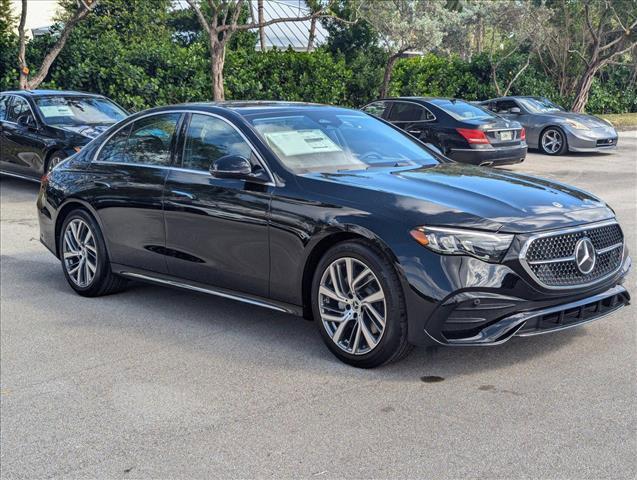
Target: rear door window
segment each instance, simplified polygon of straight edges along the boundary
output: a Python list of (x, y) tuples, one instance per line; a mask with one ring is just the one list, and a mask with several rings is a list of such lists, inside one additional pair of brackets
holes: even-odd
[(181, 113), (165, 113), (142, 118), (128, 125), (119, 131), (105, 143), (98, 157), (98, 161), (107, 162), (126, 163), (140, 165), (169, 166), (171, 162), (171, 154), (178, 122), (181, 117)]
[(0, 96), (0, 121), (1, 121), (5, 120), (9, 101), (10, 96), (6, 95), (4, 96)]
[(389, 115), (389, 120), (393, 122), (413, 122), (425, 120), (433, 120), (435, 117), (425, 108), (415, 103), (407, 102), (394, 102)]
[(496, 113), (500, 113), (503, 114), (510, 113), (511, 108), (519, 108), (518, 104), (515, 101), (511, 100), (502, 100), (496, 102), (496, 106), (495, 109)]

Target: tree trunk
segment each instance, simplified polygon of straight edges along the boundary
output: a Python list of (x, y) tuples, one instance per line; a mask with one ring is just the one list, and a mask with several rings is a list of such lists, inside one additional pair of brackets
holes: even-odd
[(317, 18), (315, 17), (313, 18), (312, 18), (309, 31), (309, 35), (307, 48), (307, 52), (311, 52), (312, 51), (315, 38), (316, 30), (316, 26)]
[(19, 36), (19, 46), (18, 59), (20, 68), (19, 87), (21, 89), (28, 89), (28, 74), (29, 70), (27, 66), (25, 56), (26, 46), (25, 25), (27, 13), (27, 0), (22, 0), (22, 7), (19, 26), (18, 28)]
[(225, 42), (220, 42), (213, 33), (211, 35), (210, 41), (211, 63), (211, 70), (212, 92), (214, 101), (221, 101), (225, 100), (223, 71), (225, 62)]
[(389, 57), (385, 68), (383, 81), (380, 92), (380, 97), (385, 99), (388, 95), (389, 87), (394, 67), (397, 60), (401, 56), (402, 52), (391, 55)]
[(265, 22), (264, 15), (264, 0), (258, 0), (258, 5), (257, 9), (258, 11), (258, 15), (259, 33), (260, 47), (261, 51), (266, 51), (266, 45), (265, 34), (263, 24)]
[(578, 83), (577, 94), (573, 103), (571, 110), (575, 112), (583, 112), (588, 101), (591, 86), (595, 75), (600, 67), (599, 65), (591, 64), (584, 72)]

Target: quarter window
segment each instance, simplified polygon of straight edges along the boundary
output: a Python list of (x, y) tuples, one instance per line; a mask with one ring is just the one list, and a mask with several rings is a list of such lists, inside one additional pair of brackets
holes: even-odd
[(169, 113), (149, 116), (138, 120), (121, 130), (108, 140), (102, 149), (98, 161), (146, 165), (169, 166), (171, 161), (171, 150), (176, 130), (181, 114), (177, 113)]
[(239, 155), (251, 159), (251, 148), (236, 129), (223, 120), (206, 115), (193, 114), (190, 121), (185, 138), (182, 167), (187, 169), (201, 171), (208, 171), (212, 162), (220, 157), (228, 155)]
[(30, 113), (30, 108), (28, 102), (22, 98), (14, 95), (12, 102), (7, 110), (7, 121), (17, 123), (19, 117), (26, 113)]

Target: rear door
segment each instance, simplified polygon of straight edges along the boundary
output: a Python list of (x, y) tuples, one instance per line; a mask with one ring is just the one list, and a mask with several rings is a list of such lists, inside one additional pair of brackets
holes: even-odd
[(180, 154), (181, 164), (170, 172), (166, 182), (164, 198), (168, 271), (172, 275), (200, 283), (266, 297), (269, 292), (269, 260), (268, 213), (273, 186), (253, 183), (244, 180), (215, 178), (209, 172), (212, 162), (223, 155), (240, 155), (250, 159), (254, 170), (265, 168), (256, 151), (242, 134), (231, 122), (216, 115), (192, 113), (189, 117)]
[(163, 273), (167, 270), (165, 258), (165, 231), (162, 198), (164, 185), (172, 160), (178, 127), (182, 114), (173, 112), (151, 114), (138, 119), (117, 131), (103, 144), (91, 165), (91, 178), (95, 187), (93, 203), (98, 212), (109, 248), (110, 259), (113, 263)]
[(8, 95), (0, 95), (0, 170), (7, 170), (8, 158), (8, 145), (5, 139), (5, 134), (4, 127), (7, 113), (11, 97)]
[(394, 101), (388, 115), (389, 121), (424, 142), (433, 144), (440, 147), (439, 141), (436, 128), (436, 118), (430, 110), (423, 106), (414, 102)]

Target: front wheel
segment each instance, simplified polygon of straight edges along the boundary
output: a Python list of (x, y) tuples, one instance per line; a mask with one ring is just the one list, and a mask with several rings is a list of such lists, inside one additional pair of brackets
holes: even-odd
[(52, 171), (54, 167), (58, 165), (60, 163), (67, 157), (64, 153), (64, 152), (59, 151), (55, 151), (50, 157), (46, 165), (46, 172), (44, 173), (48, 173)]
[(319, 263), (313, 281), (312, 302), (314, 317), (324, 341), (330, 350), (343, 362), (362, 368), (371, 368), (401, 359), (412, 349), (407, 340), (407, 318), (401, 286), (393, 265), (374, 247), (360, 241), (351, 241), (338, 244), (326, 253)]
[(91, 297), (105, 295), (116, 292), (124, 288), (126, 280), (112, 273), (108, 259), (105, 243), (97, 222), (85, 210), (74, 210), (66, 217), (61, 230), (59, 241), (59, 253), (65, 277), (72, 288), (81, 295)]
[(542, 152), (548, 155), (560, 155), (566, 153), (568, 146), (566, 136), (560, 128), (554, 127), (550, 127), (542, 132), (540, 139), (540, 148)]

